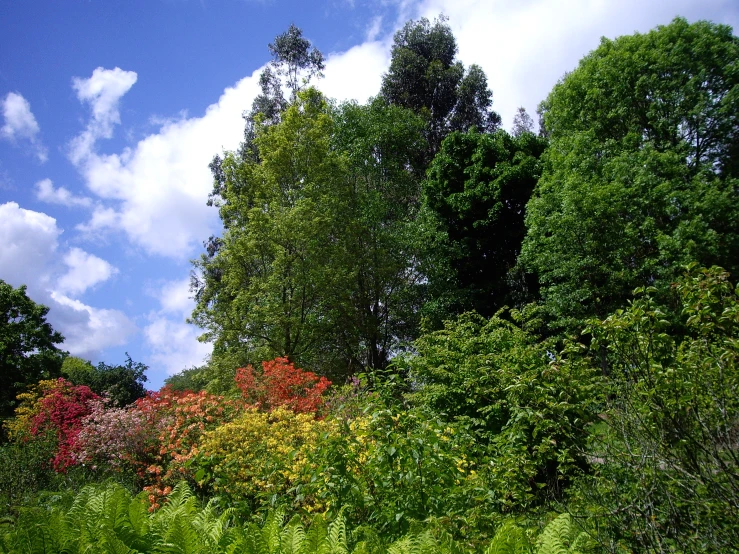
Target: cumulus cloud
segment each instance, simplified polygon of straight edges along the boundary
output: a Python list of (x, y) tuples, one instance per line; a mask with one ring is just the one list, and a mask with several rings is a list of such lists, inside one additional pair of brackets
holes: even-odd
[(42, 163), (47, 161), (47, 151), (39, 139), (40, 128), (31, 110), (29, 102), (19, 93), (9, 92), (2, 102), (2, 110), (5, 123), (0, 130), (0, 136), (12, 142), (25, 141), (29, 144), (34, 154)]
[[(94, 210), (91, 220), (81, 226), (81, 230), (89, 232), (110, 229), (123, 230), (132, 242), (149, 253), (183, 259), (192, 256), (193, 248), (218, 229), (217, 212), (206, 206), (207, 197), (213, 185), (208, 165), (214, 155), (225, 149), (235, 149), (243, 138), (243, 121), (241, 114), (251, 103), (258, 90), (258, 71), (226, 90), (218, 101), (207, 108), (203, 116), (166, 121), (157, 132), (143, 139), (132, 148), (110, 155), (97, 154), (94, 149), (95, 141), (105, 135), (88, 131), (98, 127), (97, 120), (118, 123), (117, 102), (125, 91), (123, 86), (116, 86), (115, 102), (108, 100), (103, 103), (105, 110), (92, 103), (92, 121), (87, 130), (74, 142), (73, 151), (87, 153), (75, 158), (89, 189), (98, 196), (111, 202)], [(105, 117), (100, 114), (115, 113), (116, 117)]]
[(110, 264), (77, 248), (65, 251), (60, 245), (58, 239), (62, 232), (54, 218), (46, 214), (24, 209), (13, 201), (0, 205), (0, 243), (3, 247), (0, 251), (0, 278), (14, 286), (27, 285), (29, 295), (33, 300), (51, 308), (46, 319), (66, 337), (62, 348), (75, 355), (91, 359), (98, 358), (101, 351), (108, 347), (123, 345), (136, 330), (135, 326), (121, 311), (92, 307), (72, 297), (111, 277), (116, 271)]
[(111, 70), (98, 67), (93, 72), (91, 78), (85, 79), (75, 77), (72, 81), (72, 86), (81, 102), (89, 105), (92, 112), (91, 118), (84, 132), (74, 139), (71, 144), (70, 157), (73, 163), (78, 164), (93, 154), (94, 143), (100, 138), (112, 138), (114, 126), (120, 124), (119, 101), (137, 81), (137, 74), (132, 71), (125, 71), (117, 67)]
[(67, 272), (59, 278), (56, 286), (57, 292), (78, 295), (97, 284), (106, 281), (113, 275), (118, 273), (118, 269), (102, 259), (84, 251), (79, 248), (73, 247), (63, 257), (63, 262), (68, 268)]
[(390, 49), (392, 42), (391, 37), (386, 37), (385, 40), (374, 40), (366, 42), (341, 53), (332, 53), (327, 57), (325, 73), (325, 78), (316, 85), (329, 97), (341, 100), (356, 100), (364, 103), (369, 97), (377, 95), (380, 89), (383, 74), (388, 68), (390, 61)]
[(92, 203), (91, 199), (86, 197), (76, 196), (67, 189), (63, 187), (55, 188), (51, 179), (47, 178), (37, 182), (35, 186), (37, 199), (49, 203), (63, 205), (69, 207), (74, 207), (78, 206), (85, 207), (90, 207)]
[(157, 297), (161, 307), (160, 311), (149, 313), (149, 323), (144, 329), (144, 335), (151, 352), (151, 361), (158, 366), (164, 368), (169, 376), (192, 366), (200, 366), (211, 353), (212, 345), (208, 343), (202, 343), (197, 340), (200, 330), (184, 321), (190, 315), (194, 307), (194, 301), (190, 298), (189, 279), (166, 282), (155, 290), (149, 291), (151, 295)]

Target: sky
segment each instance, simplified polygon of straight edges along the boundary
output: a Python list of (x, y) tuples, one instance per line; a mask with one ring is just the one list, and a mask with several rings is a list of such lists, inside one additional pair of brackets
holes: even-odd
[(519, 105), (532, 114), (557, 81), (605, 38), (646, 31), (681, 15), (691, 21), (705, 19), (739, 28), (739, 2), (732, 0), (350, 0), (283, 1), (279, 0), (4, 0), (0, 8), (0, 279), (14, 286), (26, 285), (30, 298), (49, 307), (47, 320), (66, 337), (61, 348), (95, 363), (121, 364), (129, 356), (149, 366), (147, 387), (157, 390), (167, 376), (204, 363), (211, 346), (198, 341), (199, 329), (185, 322), (194, 305), (189, 290), (190, 263), (204, 251), (203, 241), (222, 232), (216, 209), (205, 205), (212, 185), (208, 164), (214, 155), (237, 148), (243, 136), (243, 114), (258, 91), (258, 75), (270, 59), (267, 44), (294, 23), (327, 58), (325, 77), (316, 84), (330, 98), (363, 102), (376, 94), (389, 63), (393, 34), (408, 20), (445, 14), (458, 42), (460, 61), (483, 67), (505, 128), (509, 129)]

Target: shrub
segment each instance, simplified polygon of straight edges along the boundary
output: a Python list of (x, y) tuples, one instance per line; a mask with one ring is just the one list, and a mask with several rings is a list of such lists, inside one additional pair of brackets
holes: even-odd
[(76, 386), (62, 378), (55, 380), (41, 381), (28, 392), (18, 395), (20, 404), (16, 410), (16, 418), (6, 424), (11, 439), (24, 441), (28, 441), (40, 436), (45, 438), (48, 432), (54, 435), (57, 441), (56, 450), (52, 463), (55, 470), (62, 471), (76, 463), (75, 458), (76, 440), (81, 429), (83, 419), (90, 414), (93, 401), (100, 398), (86, 386)]
[(249, 403), (268, 409), (283, 406), (295, 412), (302, 413), (311, 412), (315, 413), (323, 403), (322, 395), (332, 383), (324, 377), (319, 377), (314, 373), (297, 368), (286, 358), (278, 358), (273, 360), (262, 362), (262, 373), (257, 373), (251, 365), (237, 369), (235, 380), (238, 388), (241, 390), (243, 398)]
[[(234, 501), (246, 503), (254, 507), (267, 504), (276, 495), (286, 495), (306, 476), (306, 465), (310, 451), (316, 448), (323, 434), (330, 434), (336, 432), (336, 425), (329, 421), (316, 420), (312, 414), (296, 413), (281, 406), (268, 413), (261, 412), (254, 408), (249, 408), (234, 420), (204, 434), (198, 448), (198, 455), (192, 464), (197, 470), (196, 475), (202, 483), (210, 483), (216, 493), (226, 495)], [(312, 510), (316, 507), (310, 498), (297, 498), (293, 497), (294, 501)]]

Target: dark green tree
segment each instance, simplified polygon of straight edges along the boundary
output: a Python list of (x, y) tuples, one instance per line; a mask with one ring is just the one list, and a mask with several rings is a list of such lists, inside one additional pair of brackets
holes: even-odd
[(16, 396), (28, 386), (41, 380), (55, 377), (59, 375), (65, 353), (56, 346), (64, 341), (64, 337), (45, 321), (49, 308), (36, 303), (26, 295), (26, 286), (15, 288), (0, 279), (0, 418), (12, 417), (16, 404)]
[(521, 265), (538, 276), (545, 305), (556, 329), (578, 330), (588, 316), (604, 317), (625, 303), (634, 287), (652, 285), (664, 293), (679, 273), (680, 266), (696, 259), (703, 265), (720, 264), (733, 272), (739, 269), (739, 215), (737, 197), (736, 145), (739, 138), (739, 42), (729, 27), (703, 22), (692, 24), (680, 19), (647, 33), (606, 40), (557, 85), (543, 105), (544, 126), (551, 139), (541, 180), (527, 209), (528, 234), (522, 248)]
[(63, 375), (76, 385), (86, 385), (95, 393), (108, 397), (113, 405), (119, 407), (125, 406), (144, 396), (147, 392), (143, 384), (148, 380), (145, 373), (148, 368), (145, 364), (133, 361), (127, 353), (127, 361), (122, 365), (111, 365), (101, 362), (96, 366), (87, 361), (77, 357), (70, 356), (65, 359), (61, 369)]
[(413, 222), (419, 209), (420, 185), (419, 154), (424, 148), (423, 129), (424, 121), (409, 110), (374, 100), (364, 107), (354, 103), (343, 104), (337, 111), (333, 145), (344, 155), (348, 195), (346, 225), (338, 240), (342, 246), (346, 270), (349, 277), (341, 301), (337, 302), (339, 323), (334, 335), (345, 345), (347, 362), (355, 370), (384, 369), (391, 355), (416, 336), (418, 325), (420, 272), (417, 266), (420, 252)]
[(426, 17), (416, 21), (410, 21), (394, 36), (389, 72), (384, 75), (381, 90), (381, 97), (390, 103), (413, 110), (427, 118), (427, 136), (431, 155), (436, 152), (443, 139), (448, 133), (456, 130), (465, 131), (474, 126), (481, 131), (492, 131), (500, 125), (500, 116), (492, 110), (492, 94), (488, 88), (486, 76), (480, 67), (473, 65), (466, 72), (462, 63), (456, 59), (457, 49), (456, 40), (444, 16), (440, 16), (432, 25)]
[(546, 145), (545, 141), (527, 132), (516, 138), (501, 130), (491, 134), (482, 134), (473, 130), (467, 133), (453, 133), (446, 138), (430, 166), (423, 185), (424, 217), (422, 224), (430, 235), (422, 265), (428, 278), (428, 302), (423, 309), (435, 327), (445, 318), (469, 310), (474, 310), (487, 317), (494, 315), (497, 310), (512, 301), (510, 271), (515, 265), (525, 233), (524, 218), (527, 204), (541, 172), (540, 157)]

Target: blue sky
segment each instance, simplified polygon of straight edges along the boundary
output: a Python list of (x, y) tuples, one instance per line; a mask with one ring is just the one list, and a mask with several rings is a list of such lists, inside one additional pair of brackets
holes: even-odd
[(460, 60), (484, 67), (494, 96), (494, 104), (509, 129), (517, 106), (524, 105), (531, 114), (559, 78), (597, 45), (600, 38), (647, 30), (681, 15), (691, 20), (707, 19), (739, 28), (739, 4), (732, 0), (521, 0), (513, 3), (507, 0), (330, 0), (313, 2), (229, 0), (129, 0), (7, 1), (0, 4), (0, 175), (0, 278), (16, 286), (27, 284), (30, 297), (50, 307), (48, 319), (67, 339), (62, 348), (93, 361), (123, 363), (125, 352), (150, 366), (148, 386), (158, 389), (167, 375), (203, 362), (210, 347), (197, 341), (198, 329), (184, 323), (192, 308), (188, 290), (189, 261), (201, 253), (203, 240), (220, 231), (216, 210), (205, 205), (211, 186), (207, 164), (214, 154), (237, 147), (243, 132), (242, 112), (250, 107), (262, 67), (269, 61), (267, 44), (294, 22), (327, 58), (326, 77), (318, 84), (331, 98), (364, 100), (376, 94), (388, 64), (393, 32), (408, 19), (445, 13), (458, 40)]

